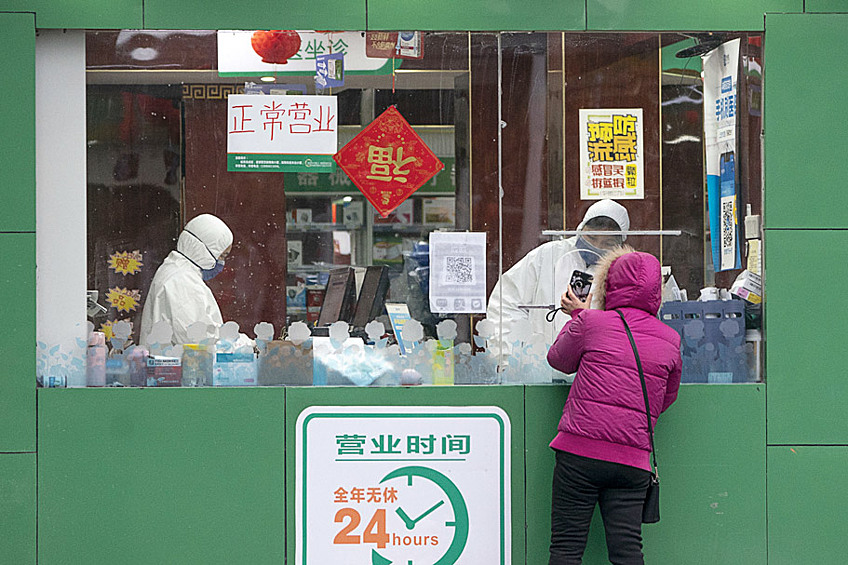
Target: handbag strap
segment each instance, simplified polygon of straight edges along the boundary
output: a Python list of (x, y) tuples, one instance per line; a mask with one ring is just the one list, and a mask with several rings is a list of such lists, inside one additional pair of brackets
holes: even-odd
[(644, 375), (639, 354), (631, 331), (621, 311), (617, 309), (615, 310), (620, 317), (623, 323), (634, 354), (639, 374), (643, 394), (650, 441), (654, 476), (658, 478), (658, 470), (654, 445), (653, 430), (652, 420), (650, 411), (648, 394)]

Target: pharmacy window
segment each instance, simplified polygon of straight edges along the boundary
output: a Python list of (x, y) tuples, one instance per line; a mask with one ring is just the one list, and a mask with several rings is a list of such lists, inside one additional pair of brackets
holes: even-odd
[(42, 340), (38, 347), (39, 380), (43, 386), (451, 385), (570, 382), (571, 376), (550, 369), (544, 355), (568, 317), (553, 311), (567, 285), (591, 287), (594, 268), (606, 253), (622, 243), (657, 256), (663, 268), (662, 306), (657, 316), (680, 333), (685, 382), (730, 383), (762, 381), (762, 33), (687, 34), (683, 33), (195, 31), (114, 30), (85, 33), (87, 337), (70, 350)]

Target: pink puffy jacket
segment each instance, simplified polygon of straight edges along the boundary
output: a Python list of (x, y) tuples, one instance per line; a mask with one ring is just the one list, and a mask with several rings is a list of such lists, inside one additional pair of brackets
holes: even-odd
[(549, 350), (547, 358), (551, 366), (566, 373), (576, 373), (551, 447), (578, 455), (650, 470), (650, 444), (642, 390), (634, 355), (622, 321), (615, 310), (620, 309), (629, 325), (639, 352), (647, 386), (653, 423), (676, 400), (681, 375), (680, 336), (656, 317), (661, 301), (661, 271), (659, 261), (652, 255), (624, 248), (608, 255), (599, 266), (595, 277), (596, 299), (603, 309), (575, 310)]

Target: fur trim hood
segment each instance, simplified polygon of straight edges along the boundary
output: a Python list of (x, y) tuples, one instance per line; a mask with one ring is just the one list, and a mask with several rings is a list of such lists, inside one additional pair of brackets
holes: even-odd
[(662, 294), (661, 287), (661, 267), (657, 258), (650, 254), (636, 251), (631, 247), (625, 245), (606, 254), (599, 262), (596, 268), (594, 278), (594, 299), (601, 310), (611, 310), (623, 307), (639, 308), (656, 317), (661, 303)]

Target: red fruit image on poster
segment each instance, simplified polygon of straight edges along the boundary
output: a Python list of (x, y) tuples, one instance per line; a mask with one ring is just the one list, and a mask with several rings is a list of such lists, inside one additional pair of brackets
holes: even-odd
[(367, 126), (333, 157), (336, 162), (384, 218), (445, 166), (412, 128), (393, 105)]
[(263, 62), (275, 64), (286, 64), (290, 58), (297, 54), (301, 45), (301, 39), (299, 34), (293, 30), (272, 30), (268, 31), (255, 31), (252, 36), (251, 41), (251, 45), (254, 51), (261, 57)]

